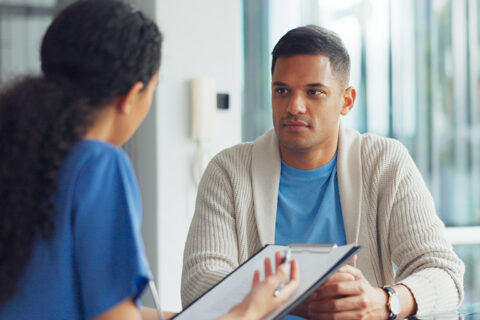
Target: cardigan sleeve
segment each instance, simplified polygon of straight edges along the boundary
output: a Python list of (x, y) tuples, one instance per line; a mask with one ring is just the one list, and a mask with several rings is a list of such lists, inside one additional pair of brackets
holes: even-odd
[(194, 216), (189, 231), (185, 247), (181, 289), (182, 304), (185, 307), (218, 282), (238, 266), (238, 256), (237, 237), (235, 229), (235, 219), (233, 215), (234, 210), (232, 186), (227, 171), (222, 167), (218, 158), (214, 158), (207, 167), (199, 185)]
[(417, 302), (417, 315), (433, 314), (456, 309), (463, 300), (463, 281), (464, 265), (454, 252), (450, 243), (446, 240), (444, 223), (437, 216), (433, 199), (416, 166), (404, 146), (399, 146), (400, 157), (394, 180), (395, 191), (392, 202), (392, 208), (389, 223), (389, 244), (392, 261), (397, 267), (395, 282), (407, 285)]

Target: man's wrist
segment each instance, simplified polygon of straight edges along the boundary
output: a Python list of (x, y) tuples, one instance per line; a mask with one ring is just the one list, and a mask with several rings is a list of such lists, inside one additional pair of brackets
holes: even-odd
[(402, 310), (401, 308), (401, 304), (399, 296), (397, 292), (393, 287), (389, 286), (385, 286), (381, 288), (385, 291), (385, 292), (387, 296), (387, 302), (386, 304), (388, 312), (388, 316), (387, 319), (390, 320), (394, 320), (398, 317)]
[(393, 287), (396, 291), (400, 300), (401, 304), (401, 311), (399, 315), (399, 318), (407, 318), (410, 316), (414, 315), (417, 311), (417, 307), (415, 299), (412, 293), (408, 287), (403, 284), (398, 284)]
[(384, 288), (375, 288), (378, 298), (375, 300), (378, 302), (377, 307), (377, 314), (375, 318), (380, 319), (388, 319), (390, 313), (388, 307), (388, 294), (382, 289)]

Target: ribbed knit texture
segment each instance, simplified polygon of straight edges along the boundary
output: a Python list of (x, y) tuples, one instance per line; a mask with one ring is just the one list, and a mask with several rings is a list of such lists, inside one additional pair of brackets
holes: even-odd
[[(338, 172), (347, 172), (344, 162), (340, 161), (355, 144), (360, 145), (360, 159), (352, 159), (361, 162), (361, 182), (349, 177), (339, 180), (339, 190), (343, 209), (349, 202), (350, 195), (343, 192), (347, 187), (356, 186), (361, 197), (361, 213), (357, 244), (365, 246), (359, 257), (357, 265), (373, 286), (390, 285), (402, 283), (410, 289), (416, 299), (419, 315), (435, 313), (455, 309), (463, 300), (463, 281), (464, 265), (454, 253), (451, 246), (445, 239), (444, 226), (437, 216), (432, 198), (417, 168), (405, 148), (397, 141), (368, 134), (361, 135), (350, 129), (342, 129), (339, 135), (344, 146), (339, 149)], [(256, 214), (254, 208), (254, 188), (252, 184), (252, 166), (259, 165), (252, 162), (252, 152), (257, 142), (241, 144), (225, 150), (214, 157), (207, 168), (199, 186), (195, 213), (189, 232), (185, 249), (182, 282), (182, 302), (185, 307), (256, 252), (263, 245), (260, 234), (266, 234), (264, 230), (259, 230)], [(274, 153), (265, 155), (264, 160), (273, 165), (280, 160), (279, 155)], [(274, 194), (278, 196), (278, 176), (270, 187), (276, 189)], [(343, 219), (356, 222), (358, 218), (347, 214)], [(264, 140), (276, 139), (275, 133), (269, 133)], [(275, 204), (272, 210), (276, 211), (276, 199), (261, 199)], [(395, 276), (392, 261), (398, 268)], [(357, 237), (347, 233), (347, 238)], [(270, 237), (267, 242), (274, 243)]]

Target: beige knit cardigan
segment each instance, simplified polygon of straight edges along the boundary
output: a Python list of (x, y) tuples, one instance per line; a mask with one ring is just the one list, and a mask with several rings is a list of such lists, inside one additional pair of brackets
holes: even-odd
[[(463, 300), (463, 282), (464, 264), (454, 253), (450, 244), (446, 241), (444, 225), (437, 217), (433, 200), (415, 164), (402, 144), (397, 141), (369, 134), (361, 134), (340, 124), (337, 163), (338, 184), (347, 243), (355, 243), (364, 247), (357, 260), (356, 265), (373, 286), (402, 283), (410, 289), (416, 299), (418, 315), (430, 314), (455, 309)], [(278, 142), (275, 132), (271, 130), (255, 141), (237, 145), (221, 152), (212, 159), (203, 176), (198, 189), (195, 213), (190, 228), (185, 248), (182, 281), (182, 304), (186, 306), (246, 260), (265, 244), (274, 243), (278, 192), (281, 167)], [(398, 267), (395, 273), (392, 262)]]

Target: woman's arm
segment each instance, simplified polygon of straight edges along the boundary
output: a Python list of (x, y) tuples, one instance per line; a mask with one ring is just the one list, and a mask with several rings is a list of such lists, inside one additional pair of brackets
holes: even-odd
[[(242, 302), (236, 305), (225, 315), (216, 320), (256, 319), (260, 319), (275, 309), (287, 300), (295, 291), (298, 287), (299, 283), (299, 272), (296, 260), (292, 260), (290, 266), (290, 272), (291, 278), (282, 289), (279, 296), (274, 296), (274, 292), (283, 281), (287, 280), (289, 269), (287, 264), (280, 264), (281, 258), (280, 252), (276, 252), (276, 273), (272, 273), (271, 262), (269, 258), (265, 258), (265, 280), (260, 282), (260, 272), (257, 270), (254, 274), (252, 285), (252, 289)], [(141, 307), (141, 313), (132, 299), (126, 299), (115, 306), (106, 312), (95, 318), (95, 320), (158, 320), (158, 315), (156, 309), (145, 307)], [(169, 312), (164, 312), (164, 317), (168, 320), (177, 314)]]
[[(141, 312), (142, 320), (159, 320), (158, 313), (158, 311), (157, 310), (153, 308), (141, 306)], [(163, 314), (165, 319), (168, 320), (177, 314), (177, 313), (165, 311)]]

